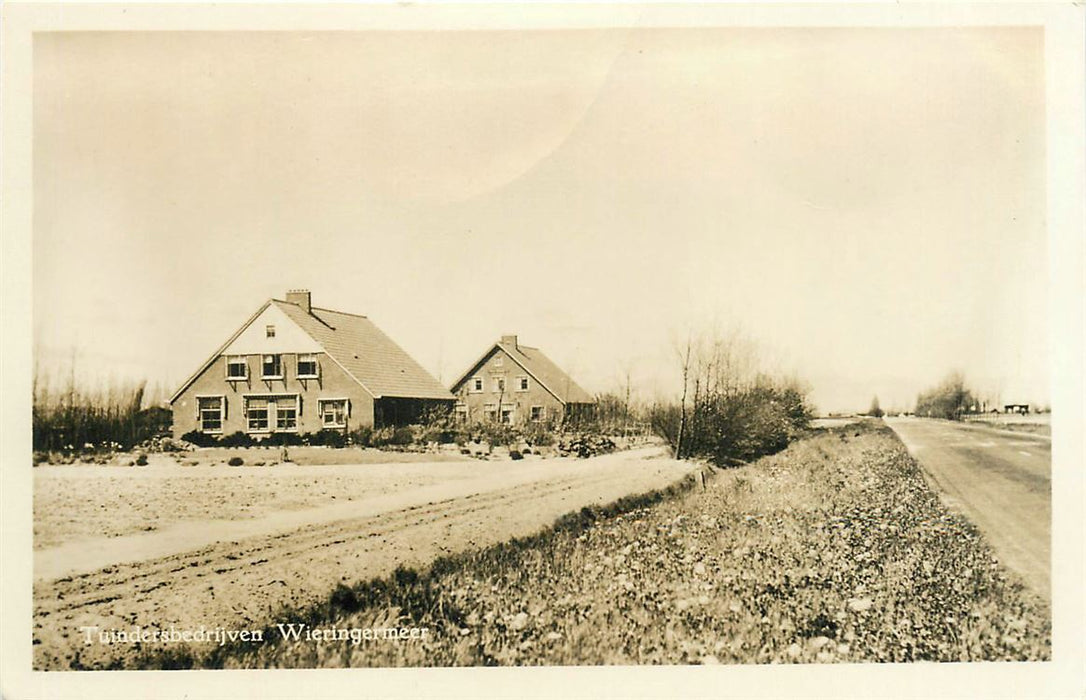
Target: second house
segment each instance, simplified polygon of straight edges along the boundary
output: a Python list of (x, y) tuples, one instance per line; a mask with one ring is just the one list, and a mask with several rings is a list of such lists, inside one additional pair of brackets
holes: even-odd
[(554, 423), (577, 420), (591, 416), (595, 407), (594, 399), (538, 348), (520, 345), (516, 335), (506, 335), (489, 348), (451, 388), (457, 399), (455, 410), (459, 418), (466, 422), (500, 421), (508, 424), (538, 422)]

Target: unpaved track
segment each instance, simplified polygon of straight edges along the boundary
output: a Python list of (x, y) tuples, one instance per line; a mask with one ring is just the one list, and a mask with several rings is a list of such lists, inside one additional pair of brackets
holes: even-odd
[[(335, 585), (386, 575), (399, 565), (420, 566), (439, 556), (486, 546), (533, 533), (569, 511), (670, 485), (692, 470), (691, 465), (656, 456), (653, 450), (641, 450), (583, 461), (555, 460), (552, 469), (534, 470), (534, 480), (519, 479), (513, 466), (509, 480), (480, 491), (480, 484), (458, 484), (456, 492), (441, 500), (425, 488), (392, 500), (356, 501), (349, 508), (297, 510), (288, 517), (246, 524), (247, 537), (231, 537), (228, 530), (218, 540), (141, 561), (132, 561), (133, 548), (115, 540), (118, 563), (88, 571), (85, 560), (69, 576), (35, 576), (35, 667), (41, 670), (128, 663), (137, 652), (130, 644), (85, 644), (80, 626), (127, 630), (135, 626), (186, 629), (256, 629), (281, 621), (272, 617), (285, 606), (305, 606), (325, 599)], [(195, 528), (197, 542), (206, 536), (206, 529)], [(158, 533), (171, 541), (175, 533)], [(43, 550), (46, 560), (56, 551)]]
[(948, 422), (909, 418), (886, 420), (925, 469), (926, 474), (947, 503), (969, 517), (985, 535), (1005, 564), (1021, 575), (1036, 593), (1050, 601), (1051, 571), (1051, 442), (1049, 437)]

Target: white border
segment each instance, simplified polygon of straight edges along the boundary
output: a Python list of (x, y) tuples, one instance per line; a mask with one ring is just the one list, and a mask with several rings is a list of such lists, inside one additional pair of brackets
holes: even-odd
[[(0, 425), (0, 476), (2, 551), (0, 586), (0, 695), (5, 698), (114, 697), (293, 697), (331, 694), (427, 697), (672, 697), (676, 696), (827, 697), (1082, 697), (1086, 687), (1083, 600), (1083, 411), (1086, 395), (1083, 383), (1084, 273), (1084, 97), (1083, 6), (1070, 3), (1005, 4), (723, 5), (382, 5), (376, 6), (222, 5), (28, 5), (7, 3), (2, 8), (2, 214), (0, 306), (3, 316), (2, 362), (3, 421)], [(33, 30), (257, 30), (480, 29), (725, 25), (730, 26), (1044, 26), (1046, 34), (1046, 62), (1053, 400), (1053, 551), (1054, 661), (1035, 664), (965, 664), (580, 668), (415, 669), (203, 672), (30, 672), (32, 512), (30, 459), (31, 294), (30, 60)]]

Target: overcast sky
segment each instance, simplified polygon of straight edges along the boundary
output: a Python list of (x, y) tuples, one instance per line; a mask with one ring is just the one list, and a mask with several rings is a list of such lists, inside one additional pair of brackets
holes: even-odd
[(961, 369), (978, 389), (1008, 402), (1049, 400), (1043, 36), (1040, 29), (712, 29), (377, 33), (61, 33), (36, 35), (34, 74), (34, 335), (40, 365), (52, 369), (76, 356), (81, 378), (142, 378), (172, 386), (184, 379), (264, 301), (297, 286), (311, 289), (315, 305), (367, 315), (448, 384), (502, 333), (545, 350), (591, 392), (616, 388), (627, 369), (646, 396), (676, 390), (673, 342), (690, 328), (739, 328), (763, 344), (776, 367), (797, 372), (811, 384), (813, 401), (824, 411), (865, 408), (873, 395), (902, 408), (951, 369)]

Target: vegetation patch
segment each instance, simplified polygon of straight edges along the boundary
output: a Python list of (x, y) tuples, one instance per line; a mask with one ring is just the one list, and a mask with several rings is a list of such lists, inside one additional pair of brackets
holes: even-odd
[(285, 641), (271, 624), (263, 644), (226, 646), (200, 659), (185, 650), (144, 658), (144, 667), (288, 667), (549, 664), (642, 664), (1045, 660), (1051, 657), (1050, 610), (999, 563), (973, 525), (946, 509), (926, 484), (917, 464), (885, 425), (872, 421), (814, 434), (779, 453), (744, 467), (718, 472), (705, 489), (686, 489), (623, 500), (607, 509), (584, 509), (563, 519), (547, 532), (482, 551), (436, 561), (427, 571), (400, 570), (387, 579), (340, 587), (319, 607), (279, 612), (273, 620), (325, 628), (423, 627), (429, 636), (421, 641)]

